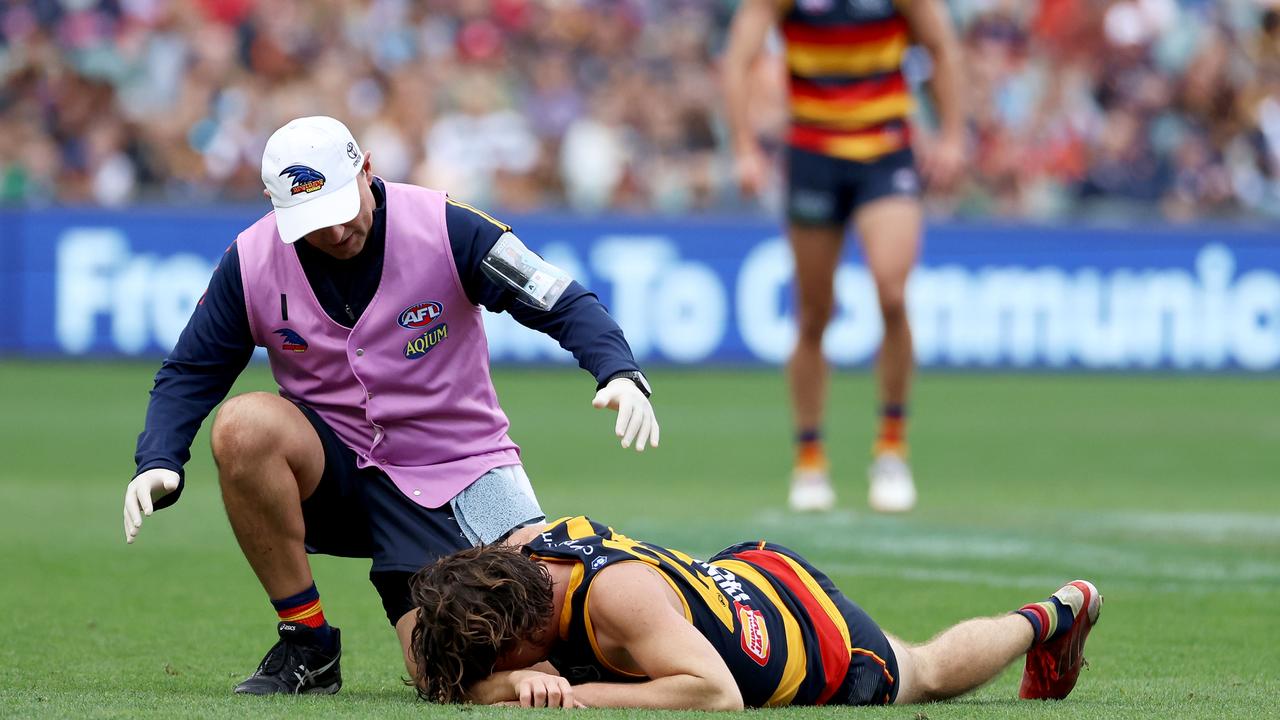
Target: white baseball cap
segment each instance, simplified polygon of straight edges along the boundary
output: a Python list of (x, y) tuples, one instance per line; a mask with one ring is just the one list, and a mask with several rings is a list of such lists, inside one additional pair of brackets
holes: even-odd
[(274, 132), (267, 142), (262, 158), (262, 179), (270, 195), (280, 236), (285, 243), (292, 243), (317, 229), (346, 223), (356, 217), (360, 208), (360, 192), (355, 180), (363, 164), (364, 156), (347, 127), (336, 119), (324, 115), (294, 119)]

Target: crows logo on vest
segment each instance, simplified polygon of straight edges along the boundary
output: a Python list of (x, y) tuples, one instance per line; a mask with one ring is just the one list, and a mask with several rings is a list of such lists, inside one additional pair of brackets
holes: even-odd
[(441, 303), (433, 301), (424, 301), (408, 307), (403, 310), (399, 316), (398, 322), (401, 327), (412, 330), (426, 327), (440, 317), (443, 311), (443, 307)]
[(290, 195), (296, 195), (303, 193), (310, 193), (320, 190), (326, 182), (325, 176), (318, 171), (305, 165), (296, 164), (287, 167), (278, 174), (281, 176), (288, 175), (292, 180)]
[(307, 341), (295, 331), (286, 327), (273, 331), (273, 334), (278, 334), (283, 338), (281, 349), (300, 353), (305, 351), (309, 348)]
[(422, 357), (448, 337), (448, 328), (446, 323), (442, 323), (429, 329), (421, 335), (408, 341), (404, 350), (404, 357), (412, 360)]

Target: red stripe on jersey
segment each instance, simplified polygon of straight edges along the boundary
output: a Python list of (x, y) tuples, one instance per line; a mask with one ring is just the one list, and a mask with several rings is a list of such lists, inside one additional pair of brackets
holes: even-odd
[(905, 78), (901, 72), (895, 72), (879, 78), (871, 78), (845, 82), (837, 85), (825, 85), (812, 82), (794, 75), (790, 80), (790, 93), (792, 97), (817, 99), (827, 101), (849, 102), (868, 101), (896, 93), (904, 93), (908, 91)]
[(753, 550), (735, 554), (737, 558), (754, 564), (782, 583), (801, 602), (809, 617), (816, 634), (826, 683), (823, 690), (814, 703), (823, 706), (845, 679), (851, 659), (850, 650), (838, 628), (819, 602), (792, 568), (774, 552), (765, 550), (759, 551)]
[(785, 40), (789, 43), (805, 43), (819, 45), (856, 45), (877, 42), (909, 33), (906, 20), (899, 15), (886, 20), (843, 25), (821, 26), (792, 21), (783, 23), (782, 30)]
[(795, 124), (791, 129), (790, 137), (792, 141), (818, 142), (850, 138), (867, 137), (890, 133), (902, 136), (904, 141), (910, 141), (910, 130), (908, 125), (886, 123), (875, 127), (853, 131), (826, 129), (810, 125)]

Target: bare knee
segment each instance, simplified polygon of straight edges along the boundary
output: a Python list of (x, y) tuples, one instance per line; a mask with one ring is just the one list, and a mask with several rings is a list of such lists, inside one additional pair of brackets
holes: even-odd
[(882, 316), (887, 324), (906, 321), (907, 313), (905, 283), (881, 283), (877, 285), (879, 301)]
[(833, 313), (833, 303), (809, 303), (801, 305), (798, 312), (797, 323), (798, 340), (801, 344), (820, 345)]
[(251, 392), (231, 398), (224, 403), (216, 414), (211, 433), (211, 447), (215, 461), (221, 469), (247, 459), (261, 458), (279, 447), (280, 416), (288, 402), (278, 396), (264, 392)]

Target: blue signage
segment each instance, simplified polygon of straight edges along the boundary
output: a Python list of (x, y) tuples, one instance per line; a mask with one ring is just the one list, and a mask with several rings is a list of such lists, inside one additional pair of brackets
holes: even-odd
[[(1280, 243), (1271, 229), (1218, 226), (1131, 229), (1010, 225), (942, 225), (929, 229), (922, 261), (909, 283), (908, 300), (918, 360), (924, 366), (967, 368), (1041, 368), (1129, 370), (1280, 370)], [(0, 214), (0, 300), (10, 311), (0, 334), (0, 353), (38, 356), (160, 356), (174, 344), (222, 252), (259, 211), (240, 208), (197, 212), (162, 210), (45, 210)], [(649, 363), (781, 363), (794, 343), (791, 256), (779, 226), (765, 221), (697, 218), (639, 219), (534, 216), (509, 219), (524, 242), (597, 293), (623, 328), (639, 361)], [(862, 365), (872, 361), (882, 333), (873, 283), (851, 242), (837, 272), (837, 310), (826, 339), (827, 354), (838, 365)], [(494, 362), (571, 362), (555, 342), (496, 314), (485, 319)]]

